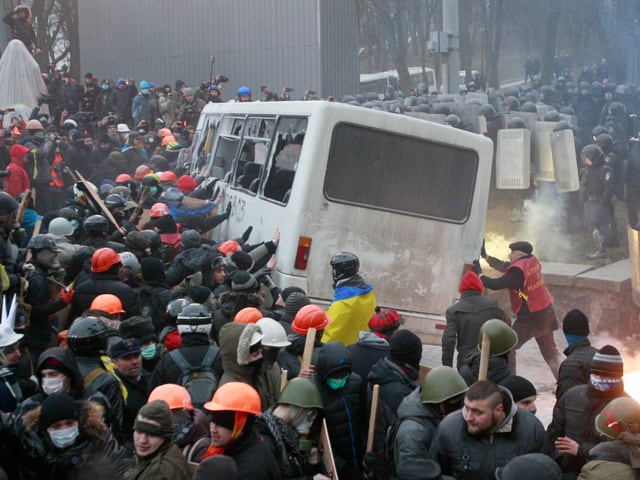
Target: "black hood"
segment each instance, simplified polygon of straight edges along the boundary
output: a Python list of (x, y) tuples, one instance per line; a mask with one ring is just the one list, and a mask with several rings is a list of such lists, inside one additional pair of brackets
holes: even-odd
[(81, 397), (84, 389), (84, 383), (78, 367), (76, 358), (73, 352), (69, 349), (58, 347), (54, 347), (44, 351), (39, 357), (36, 369), (36, 374), (41, 385), (42, 378), (40, 372), (44, 363), (49, 359), (54, 359), (64, 365), (71, 373), (70, 396), (77, 399)]
[(348, 368), (351, 373), (352, 369), (352, 361), (350, 352), (347, 349), (340, 341), (326, 343), (319, 352), (316, 368), (316, 372), (317, 374), (323, 382), (334, 372), (341, 369)]

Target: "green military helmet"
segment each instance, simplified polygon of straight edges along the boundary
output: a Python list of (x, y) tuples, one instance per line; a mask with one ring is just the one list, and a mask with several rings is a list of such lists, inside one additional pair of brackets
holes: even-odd
[(610, 439), (616, 439), (624, 430), (633, 433), (640, 433), (640, 404), (632, 398), (626, 397), (618, 397), (609, 402), (597, 416), (595, 422), (596, 430)]
[(506, 353), (512, 350), (518, 342), (518, 335), (508, 324), (501, 320), (497, 319), (492, 319), (485, 322), (480, 329), (478, 341), (478, 349), (481, 350), (482, 344), (482, 332), (486, 333), (490, 340), (490, 355), (498, 356)]
[(440, 366), (434, 368), (428, 372), (423, 381), (421, 389), (421, 397), (422, 403), (429, 403), (438, 404), (464, 393), (468, 390), (468, 386), (456, 369), (446, 366)]
[(278, 402), (280, 404), (287, 404), (297, 406), (303, 408), (318, 408), (322, 409), (323, 405), (320, 393), (317, 387), (313, 381), (305, 378), (298, 377), (289, 381), (281, 392)]

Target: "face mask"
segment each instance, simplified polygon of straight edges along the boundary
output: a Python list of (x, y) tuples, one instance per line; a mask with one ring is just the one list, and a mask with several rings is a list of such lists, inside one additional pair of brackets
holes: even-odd
[(448, 400), (443, 403), (444, 414), (447, 415), (452, 412), (453, 412), (462, 408), (464, 404), (464, 395), (458, 395), (460, 396)]
[(74, 219), (70, 220), (70, 222), (71, 226), (72, 225), (74, 232), (78, 229), (79, 225), (80, 225), (78, 221)]
[(248, 366), (252, 368), (254, 373), (256, 373), (260, 371), (263, 364), (263, 358), (261, 358), (259, 359), (248, 363)]
[(141, 89), (141, 93), (144, 95), (148, 95), (149, 93), (149, 89)]
[(341, 379), (337, 379), (329, 378), (326, 381), (327, 385), (332, 389), (335, 390), (339, 390), (343, 388), (346, 384), (348, 380), (349, 376), (345, 376), (345, 377)]
[(151, 186), (149, 192), (150, 190), (151, 195), (156, 195), (158, 191), (158, 187), (154, 186)]
[(142, 348), (141, 353), (142, 358), (146, 360), (149, 360), (155, 357), (157, 350), (157, 344), (152, 344), (152, 345)]
[(73, 444), (79, 435), (79, 429), (77, 424), (75, 426), (65, 429), (58, 430), (49, 432), (50, 439), (55, 446), (60, 449), (65, 448)]
[(599, 391), (604, 392), (610, 391), (618, 387), (618, 386), (622, 381), (621, 379), (607, 378), (600, 378), (596, 379), (592, 374), (589, 379), (590, 384), (594, 389)]
[(45, 139), (45, 135), (43, 131), (42, 133), (41, 131), (37, 133), (33, 136), (38, 140), (43, 140)]
[(269, 349), (263, 348), (263, 357), (265, 361), (268, 365), (272, 365), (277, 359), (278, 355), (278, 349), (274, 348), (275, 349)]
[(105, 84), (101, 86), (102, 90), (105, 91), (109, 90), (109, 85)]
[(53, 377), (51, 378), (43, 378), (41, 384), (42, 382), (42, 389), (45, 394), (49, 395), (57, 393), (63, 392), (64, 388), (64, 377)]
[(307, 409), (295, 406), (291, 406), (292, 412), (291, 410), (292, 415), (295, 420), (292, 421), (292, 425), (300, 435), (308, 435), (311, 427), (313, 423), (317, 416), (317, 411), (314, 409)]

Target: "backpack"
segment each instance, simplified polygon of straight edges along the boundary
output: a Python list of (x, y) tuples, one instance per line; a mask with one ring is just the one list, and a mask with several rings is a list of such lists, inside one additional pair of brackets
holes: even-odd
[(364, 464), (365, 478), (369, 479), (384, 480), (397, 478), (395, 460), (395, 442), (398, 430), (402, 422), (407, 419), (414, 419), (417, 417), (410, 417), (397, 418), (392, 424), (387, 427), (382, 455), (378, 455), (374, 452), (370, 452), (365, 455), (363, 463)]
[(178, 348), (168, 353), (180, 369), (182, 373), (182, 381), (181, 385), (189, 392), (194, 407), (201, 408), (205, 403), (210, 401), (218, 386), (218, 379), (212, 367), (218, 353), (219, 349), (213, 346), (209, 346), (208, 350), (199, 366), (191, 366)]

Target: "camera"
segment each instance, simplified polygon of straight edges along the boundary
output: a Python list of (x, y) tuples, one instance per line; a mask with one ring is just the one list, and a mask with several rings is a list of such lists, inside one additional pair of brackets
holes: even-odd
[(217, 84), (229, 82), (229, 78), (226, 76), (222, 74), (217, 74), (215, 78), (215, 82), (213, 82)]
[(48, 94), (42, 94), (44, 95), (40, 95), (37, 99), (38, 104), (48, 104), (52, 103), (56, 100), (55, 99), (54, 95)]
[(284, 90), (285, 92), (289, 93), (294, 91), (294, 89), (290, 87), (285, 87)]
[(10, 172), (6, 170), (0, 170), (0, 177), (7, 177), (11, 175), (11, 172)]

